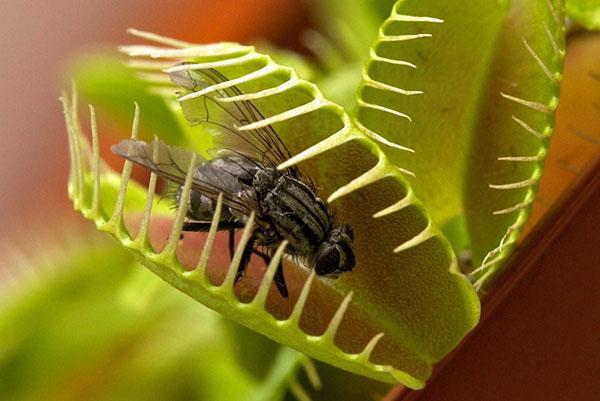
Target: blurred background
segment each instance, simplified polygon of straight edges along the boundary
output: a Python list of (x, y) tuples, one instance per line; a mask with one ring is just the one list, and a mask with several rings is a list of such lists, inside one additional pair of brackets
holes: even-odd
[[(72, 211), (65, 191), (68, 164), (66, 134), (58, 95), (70, 83), (65, 72), (67, 63), (75, 55), (100, 46), (111, 48), (134, 41), (124, 32), (128, 26), (200, 43), (226, 40), (248, 42), (267, 40), (276, 45), (306, 52), (298, 39), (301, 32), (315, 24), (310, 2), (306, 0), (255, 0), (251, 2), (228, 0), (183, 0), (168, 3), (139, 0), (125, 0), (117, 2), (74, 0), (53, 1), (42, 3), (32, 1), (0, 1), (0, 48), (4, 57), (0, 67), (0, 83), (6, 99), (0, 103), (0, 180), (2, 187), (0, 194), (0, 243), (31, 234), (31, 227), (51, 227), (82, 222)], [(597, 34), (576, 33), (570, 36), (563, 96), (549, 163), (551, 169), (546, 172), (544, 180), (554, 180), (552, 185), (542, 184), (534, 215), (534, 222), (547, 210), (557, 196), (593, 156), (598, 149), (598, 94), (600, 63), (600, 42)], [(555, 149), (567, 149), (559, 154)]]
[(7, 239), (15, 239), (15, 234), (28, 236), (34, 228), (62, 226), (83, 221), (72, 212), (65, 190), (68, 164), (67, 140), (59, 98), (61, 89), (71, 85), (65, 73), (66, 64), (74, 55), (101, 46), (115, 49), (117, 45), (136, 42), (125, 32), (129, 26), (195, 42), (234, 41), (248, 42), (263, 39), (282, 46), (298, 46), (298, 35), (308, 24), (308, 6), (304, 0), (213, 1), (207, 0), (187, 0), (172, 2), (156, 2), (144, 0), (102, 1), (76, 0), (43, 1), (0, 1), (0, 48), (5, 56), (0, 66), (0, 83), (6, 97), (0, 104), (0, 180), (2, 187), (0, 194), (0, 243)]
[[(11, 312), (0, 317), (0, 333), (9, 333), (0, 340), (0, 400), (9, 399), (207, 399), (211, 387), (218, 388), (224, 400), (243, 391), (260, 393), (266, 372), (250, 372), (236, 356), (250, 341), (259, 356), (276, 346), (252, 333), (244, 332), (171, 289), (149, 274), (140, 274), (129, 257), (112, 248), (73, 209), (67, 197), (68, 146), (63, 114), (58, 98), (61, 90), (70, 85), (66, 70), (70, 59), (92, 49), (136, 42), (124, 32), (129, 26), (193, 42), (238, 41), (246, 43), (266, 40), (278, 46), (309, 53), (298, 38), (303, 31), (317, 25), (311, 2), (300, 0), (188, 0), (161, 2), (144, 0), (92, 1), (81, 0), (19, 1), (0, 1), (0, 84), (4, 98), (0, 105), (0, 257), (10, 253), (10, 263), (0, 266), (0, 282), (11, 280), (14, 271), (40, 265), (52, 270), (57, 259), (37, 255), (30, 248), (31, 243), (41, 250), (46, 243), (57, 243), (55, 252), (66, 253), (86, 244), (99, 251), (76, 258), (72, 252), (67, 268), (74, 274), (54, 279), (48, 275), (47, 287), (26, 287), (33, 294)], [(585, 172), (600, 150), (600, 35), (576, 30), (569, 37), (564, 78), (556, 128), (530, 226), (535, 225), (576, 178)], [(215, 377), (197, 376), (198, 366), (212, 361), (210, 352), (231, 355), (230, 360), (206, 367)], [(100, 271), (84, 270), (105, 252), (114, 252), (113, 264)], [(304, 366), (301, 356), (281, 354), (282, 365), (291, 370)], [(369, 394), (383, 395), (386, 391), (357, 380), (353, 385)], [(238, 383), (223, 394), (227, 382), (218, 380), (237, 373)], [(73, 332), (81, 333), (79, 340), (56, 348), (61, 338), (72, 338)], [(328, 379), (334, 389), (337, 372), (331, 371)], [(222, 336), (217, 344), (211, 342), (217, 332)], [(148, 302), (160, 293), (161, 303)], [(96, 327), (87, 337), (83, 335), (90, 326)], [(160, 358), (147, 358), (161, 349)], [(55, 361), (51, 364), (38, 364), (37, 360)], [(206, 321), (203, 327), (189, 322)], [(56, 239), (64, 233), (67, 240)], [(324, 372), (331, 368), (318, 366)]]

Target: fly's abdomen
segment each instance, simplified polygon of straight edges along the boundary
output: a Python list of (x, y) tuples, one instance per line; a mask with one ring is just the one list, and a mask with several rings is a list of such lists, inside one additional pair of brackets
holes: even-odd
[[(239, 193), (248, 187), (243, 183), (248, 183), (252, 181), (254, 175), (258, 169), (258, 164), (252, 162), (245, 158), (237, 156), (225, 156), (197, 166), (194, 170), (194, 178), (206, 185), (233, 194)], [(192, 191), (188, 208), (188, 217), (200, 221), (211, 221), (215, 212), (216, 204), (216, 200), (200, 192)], [(220, 221), (227, 221), (235, 218), (228, 208), (223, 208), (220, 217)], [(176, 195), (177, 204), (180, 201), (181, 186)]]
[(261, 208), (273, 225), (273, 229), (279, 237), (289, 241), (288, 252), (300, 255), (306, 255), (316, 248), (322, 241), (331, 228), (331, 214), (322, 200), (303, 183), (289, 176), (282, 175), (276, 182), (272, 189), (261, 200)]

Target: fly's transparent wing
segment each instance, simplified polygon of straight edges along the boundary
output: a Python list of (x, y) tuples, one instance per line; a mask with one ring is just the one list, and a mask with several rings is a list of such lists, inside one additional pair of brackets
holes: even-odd
[[(192, 102), (188, 101), (182, 103), (182, 107), (187, 118), (192, 124), (207, 124), (215, 135), (215, 142), (218, 147), (228, 152), (245, 155), (260, 162), (265, 167), (274, 168), (291, 157), (289, 151), (272, 126), (268, 126), (251, 130), (241, 131), (236, 128), (264, 119), (260, 111), (252, 102), (247, 100), (231, 101), (224, 102), (223, 99), (244, 94), (236, 85), (212, 91), (196, 99)], [(177, 70), (168, 73), (175, 84), (193, 92), (199, 91), (220, 83), (230, 81), (225, 76), (215, 69), (195, 69), (194, 68)], [(299, 178), (299, 173), (296, 167), (290, 167), (287, 172), (293, 176)], [(181, 63), (182, 67), (193, 64)]]
[[(194, 153), (178, 147), (168, 145), (160, 141), (154, 141), (150, 143), (136, 140), (124, 140), (112, 146), (111, 150), (116, 154), (155, 173), (159, 176), (172, 182), (183, 185)], [(198, 167), (194, 171), (192, 182), (192, 190), (202, 194), (212, 199), (216, 199), (221, 192), (223, 196), (223, 203), (230, 207), (248, 216), (253, 208), (252, 203), (237, 177), (231, 170), (220, 168), (218, 164), (208, 162), (197, 155)]]

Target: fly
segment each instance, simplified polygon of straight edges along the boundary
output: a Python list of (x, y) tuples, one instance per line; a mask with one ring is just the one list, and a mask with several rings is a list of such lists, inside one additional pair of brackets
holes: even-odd
[[(244, 228), (250, 214), (255, 212), (255, 221), (251, 235), (244, 249), (236, 275), (236, 282), (242, 277), (253, 254), (259, 256), (268, 264), (275, 250), (283, 240), (287, 240), (286, 254), (323, 276), (334, 276), (351, 271), (355, 265), (353, 230), (350, 225), (337, 222), (333, 212), (319, 196), (311, 179), (294, 166), (280, 171), (276, 167), (291, 157), (289, 151), (272, 126), (243, 131), (236, 128), (264, 118), (256, 106), (248, 100), (222, 101), (227, 98), (244, 94), (235, 85), (200, 97), (191, 104), (182, 105), (187, 118), (193, 124), (209, 124), (219, 148), (210, 161), (196, 156), (200, 163), (193, 169), (192, 190), (183, 231), (208, 231), (215, 211), (217, 197), (222, 194), (224, 207), (219, 218), (218, 230), (229, 230), (229, 254), (233, 257), (235, 231)], [(174, 198), (178, 204), (192, 152), (157, 141), (149, 143), (133, 140), (125, 140), (111, 148), (113, 152), (179, 185)], [(219, 71), (209, 69), (176, 71), (170, 74), (174, 83), (192, 92), (228, 80)], [(281, 261), (273, 278), (282, 297), (289, 296)]]

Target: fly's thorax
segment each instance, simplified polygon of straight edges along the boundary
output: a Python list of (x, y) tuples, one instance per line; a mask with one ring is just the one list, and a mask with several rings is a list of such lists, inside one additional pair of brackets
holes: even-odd
[(254, 183), (261, 215), (264, 220), (268, 221), (275, 240), (279, 241), (284, 239), (289, 242), (287, 249), (289, 253), (301, 256), (309, 255), (317, 248), (331, 229), (331, 213), (325, 203), (317, 196), (313, 190), (297, 179), (290, 175), (271, 170), (262, 170), (256, 174)]
[(270, 191), (274, 189), (279, 179), (283, 174), (273, 169), (262, 169), (257, 171), (253, 178), (252, 186), (259, 196), (259, 198), (266, 197)]
[(344, 224), (333, 227), (325, 238), (309, 258), (309, 265), (316, 270), (317, 275), (331, 276), (335, 277), (344, 272), (348, 272), (352, 270), (356, 263), (354, 251), (354, 235), (351, 226)]

